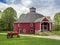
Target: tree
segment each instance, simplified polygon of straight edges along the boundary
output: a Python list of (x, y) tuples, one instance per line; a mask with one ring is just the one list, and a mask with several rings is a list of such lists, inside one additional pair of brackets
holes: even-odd
[(55, 30), (59, 31), (60, 29), (60, 12), (59, 12), (55, 14), (54, 19), (55, 20), (54, 25), (54, 30)]
[(22, 13), (19, 17), (20, 18), (26, 14)]
[(0, 18), (0, 30), (1, 32), (4, 28), (4, 23)]
[(14, 22), (17, 18), (17, 14), (15, 10), (11, 7), (6, 8), (2, 13), (2, 17), (1, 15), (2, 21), (4, 21), (4, 28), (10, 30), (14, 29), (13, 28), (13, 24)]
[(59, 12), (55, 14), (54, 19), (56, 24), (60, 25), (60, 12)]
[(0, 17), (1, 19), (1, 14), (2, 12), (0, 10)]

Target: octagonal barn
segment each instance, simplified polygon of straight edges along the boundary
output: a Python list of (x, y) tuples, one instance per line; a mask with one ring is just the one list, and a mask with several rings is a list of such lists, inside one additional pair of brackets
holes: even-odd
[(38, 34), (42, 31), (51, 31), (52, 27), (52, 23), (50, 19), (47, 18), (41, 14), (40, 14), (36, 12), (36, 8), (33, 7), (29, 9), (30, 11), (26, 14), (21, 15), (19, 19), (18, 20), (14, 22), (14, 32), (16, 32), (24, 34)]

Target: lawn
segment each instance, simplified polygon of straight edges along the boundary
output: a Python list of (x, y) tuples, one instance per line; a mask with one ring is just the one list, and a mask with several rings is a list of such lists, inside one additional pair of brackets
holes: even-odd
[(0, 33), (0, 45), (60, 45), (60, 40), (49, 39), (41, 38), (28, 37), (20, 36), (22, 37), (18, 38), (14, 36), (14, 38), (8, 39), (7, 40), (6, 35), (1, 35)]
[(60, 31), (52, 31), (52, 33), (56, 34), (54, 35), (59, 35), (60, 37)]

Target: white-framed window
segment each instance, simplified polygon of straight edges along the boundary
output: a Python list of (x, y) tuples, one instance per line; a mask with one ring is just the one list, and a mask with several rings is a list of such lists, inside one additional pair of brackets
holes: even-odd
[(30, 29), (30, 33), (34, 33), (34, 29)]
[(23, 29), (24, 34), (26, 31), (26, 29)]

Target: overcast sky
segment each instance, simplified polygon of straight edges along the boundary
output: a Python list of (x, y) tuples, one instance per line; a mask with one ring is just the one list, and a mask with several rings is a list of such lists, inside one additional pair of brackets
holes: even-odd
[(21, 13), (25, 13), (29, 12), (29, 8), (32, 7), (33, 7), (37, 8), (37, 12), (43, 14), (45, 16), (49, 16), (53, 19), (54, 16), (56, 12), (60, 12), (60, 0), (0, 0), (0, 10), (2, 10), (6, 9), (6, 8), (11, 6), (12, 7), (17, 11), (17, 16), (19, 17)]

